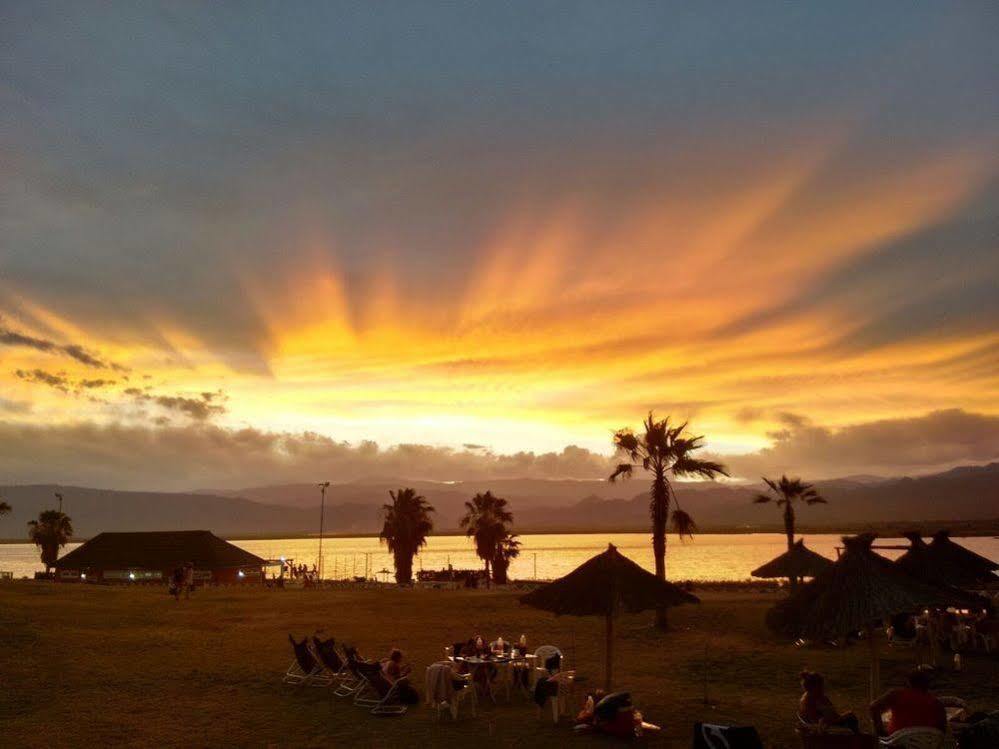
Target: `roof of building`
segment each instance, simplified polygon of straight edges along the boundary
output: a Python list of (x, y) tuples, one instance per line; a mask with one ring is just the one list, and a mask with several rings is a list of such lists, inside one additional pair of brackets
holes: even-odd
[(208, 530), (191, 531), (111, 532), (101, 533), (59, 559), (54, 566), (58, 568), (91, 568), (114, 569), (126, 568), (167, 569), (191, 562), (199, 569), (213, 569), (265, 565), (265, 560), (219, 538)]

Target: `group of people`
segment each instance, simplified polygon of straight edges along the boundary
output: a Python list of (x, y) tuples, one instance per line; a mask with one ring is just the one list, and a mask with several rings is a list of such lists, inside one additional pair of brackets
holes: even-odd
[(172, 572), (169, 585), (169, 593), (174, 596), (175, 600), (179, 601), (181, 595), (188, 599), (194, 587), (194, 566), (193, 562), (188, 562), (183, 565), (176, 567)]
[[(472, 673), (477, 687), (480, 691), (486, 691), (490, 683), (496, 680), (499, 672), (495, 664), (487, 662), (484, 666), (472, 669), (462, 658), (479, 658), (487, 660), (498, 657), (520, 657), (527, 654), (527, 638), (523, 633), (516, 643), (511, 643), (500, 636), (488, 643), (481, 634), (476, 634), (465, 642), (453, 644), (452, 654), (457, 660), (459, 674)], [(529, 668), (526, 663), (514, 662), (511, 666), (513, 684), (527, 689), (529, 685)]]
[[(905, 728), (925, 727), (946, 731), (947, 717), (944, 705), (930, 690), (930, 668), (918, 667), (907, 676), (907, 686), (890, 690), (873, 701), (869, 707), (870, 716), (877, 736), (888, 736)], [(840, 727), (848, 729), (855, 734), (860, 734), (860, 722), (853, 712), (839, 713), (825, 691), (825, 681), (822, 674), (810, 671), (803, 671), (800, 676), (803, 693), (800, 700), (798, 714), (803, 723), (821, 730), (832, 727)], [(884, 718), (886, 714), (890, 716), (886, 723)]]
[(318, 576), (317, 564), (313, 564), (310, 569), (307, 564), (293, 564), (291, 560), (283, 562), (281, 569), (281, 575), (282, 579), (286, 575), (291, 579), (301, 579), (309, 581), (315, 581)]

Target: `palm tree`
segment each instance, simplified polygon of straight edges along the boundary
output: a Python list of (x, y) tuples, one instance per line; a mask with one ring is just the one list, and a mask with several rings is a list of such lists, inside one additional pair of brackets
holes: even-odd
[(386, 543), (394, 558), (396, 582), (400, 585), (409, 585), (412, 581), (413, 559), (421, 547), (425, 546), (429, 534), (433, 528), (433, 522), (430, 516), (435, 510), (427, 501), (412, 488), (402, 488), (395, 492), (389, 491), (392, 503), (383, 505), (384, 520), (383, 527), (379, 536), (380, 540)]
[(12, 511), (11, 507), (6, 501), (0, 500), (0, 516), (8, 514)]
[[(721, 463), (695, 458), (693, 452), (702, 448), (703, 436), (688, 436), (686, 421), (674, 427), (668, 417), (657, 421), (650, 410), (640, 435), (627, 428), (616, 432), (612, 441), (620, 454), (624, 454), (630, 462), (620, 463), (609, 478), (612, 482), (620, 478), (630, 478), (636, 465), (651, 473), (653, 477), (650, 494), (650, 513), (652, 521), (653, 546), (656, 577), (666, 580), (666, 540), (667, 526), (670, 519), (679, 537), (692, 536), (695, 526), (693, 519), (679, 507), (670, 479), (695, 476), (712, 479), (720, 475), (728, 476), (726, 468)], [(657, 609), (656, 626), (663, 630), (667, 627), (666, 607)]]
[(41, 549), (41, 560), (46, 567), (47, 574), (58, 558), (59, 549), (67, 544), (73, 534), (71, 520), (68, 516), (57, 510), (44, 510), (39, 515), (38, 519), (29, 521), (29, 539)]
[(508, 583), (507, 574), (510, 562), (519, 555), (521, 543), (517, 539), (517, 534), (508, 533), (505, 537), (501, 539), (497, 545), (496, 552), (492, 562), (492, 570), (494, 582), (501, 585)]
[[(785, 474), (778, 480), (772, 480), (762, 476), (763, 482), (769, 487), (769, 493), (757, 493), (752, 501), (761, 504), (775, 502), (778, 507), (783, 507), (783, 517), (788, 550), (792, 550), (794, 546), (795, 526), (796, 515), (794, 505), (800, 501), (810, 505), (827, 502), (818, 493), (812, 485), (802, 482), (800, 478), (789, 479)], [(797, 580), (796, 576), (791, 576), (790, 583), (792, 587), (796, 586)]]
[(494, 496), (489, 490), (475, 495), (472, 500), (465, 503), (466, 512), (460, 521), (460, 526), (465, 530), (468, 537), (474, 539), (477, 555), (483, 560), (487, 582), (491, 579), (491, 565), (497, 554), (498, 545), (509, 533), (508, 524), (513, 522), (513, 514), (509, 511), (506, 499)]

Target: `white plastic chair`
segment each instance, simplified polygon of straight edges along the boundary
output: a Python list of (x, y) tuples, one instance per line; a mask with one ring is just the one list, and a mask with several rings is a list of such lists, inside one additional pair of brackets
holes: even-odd
[[(461, 704), (465, 702), (471, 702), (471, 710), (473, 718), (477, 717), (477, 690), (471, 682), (471, 674), (459, 675), (453, 671), (453, 661), (445, 660), (432, 665), (427, 668), (427, 704), (436, 710), (436, 721), (440, 720), (442, 714), (449, 711), (453, 720), (457, 720)], [(448, 702), (435, 702), (430, 693), (431, 675), (432, 669), (447, 668), (447, 678), (460, 679), (466, 682), (466, 687), (454, 690)]]
[[(556, 654), (560, 657), (560, 665), (557, 673), (561, 675), (557, 683), (558, 687), (556, 695), (550, 697), (549, 702), (552, 708), (553, 723), (557, 723), (560, 715), (566, 710), (574, 678), (574, 672), (567, 669), (564, 655), (558, 647), (550, 645), (543, 645), (535, 650), (535, 659), (534, 680), (549, 673), (545, 665), (546, 661)], [(539, 707), (537, 716), (541, 719), (543, 708)]]
[(880, 739), (880, 746), (895, 749), (941, 749), (945, 740), (945, 734), (938, 729), (926, 727), (914, 727), (899, 730), (888, 736)]

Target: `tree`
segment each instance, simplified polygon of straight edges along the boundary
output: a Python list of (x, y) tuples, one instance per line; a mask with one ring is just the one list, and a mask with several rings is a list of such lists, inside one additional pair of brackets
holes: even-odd
[(11, 507), (6, 501), (0, 500), (0, 516), (8, 514), (12, 511)]
[(497, 584), (506, 584), (508, 581), (507, 574), (511, 560), (519, 556), (521, 543), (517, 540), (517, 534), (508, 533), (499, 542), (496, 548), (496, 552), (492, 562), (493, 581)]
[(58, 558), (59, 549), (67, 544), (72, 537), (73, 531), (70, 517), (57, 510), (45, 510), (40, 513), (38, 519), (29, 521), (29, 539), (38, 546), (41, 551), (41, 560), (46, 567), (47, 574)]
[[(657, 421), (650, 410), (640, 435), (627, 428), (616, 431), (613, 441), (618, 453), (625, 455), (630, 462), (620, 463), (609, 478), (612, 482), (620, 478), (630, 478), (636, 466), (651, 473), (653, 478), (650, 493), (650, 512), (652, 523), (652, 536), (656, 577), (666, 580), (666, 542), (667, 526), (670, 521), (680, 537), (692, 537), (695, 526), (693, 519), (679, 507), (670, 478), (695, 477), (713, 479), (720, 475), (728, 476), (726, 468), (721, 463), (695, 458), (693, 453), (703, 447), (703, 436), (689, 436), (686, 422), (673, 426), (669, 417)], [(666, 607), (657, 609), (656, 626), (663, 630), (667, 627)]]
[(489, 490), (475, 495), (472, 500), (465, 503), (466, 512), (459, 522), (468, 537), (474, 539), (477, 555), (483, 560), (487, 581), (492, 580), (491, 566), (496, 557), (498, 545), (509, 533), (508, 524), (513, 522), (513, 514), (509, 511), (507, 500), (493, 495)]
[[(802, 482), (800, 478), (789, 479), (785, 474), (778, 480), (772, 480), (762, 476), (763, 482), (769, 487), (769, 493), (757, 493), (752, 501), (761, 504), (773, 502), (779, 507), (783, 507), (783, 517), (788, 550), (792, 551), (794, 544), (796, 514), (794, 504), (802, 502), (811, 505), (827, 502), (818, 493), (812, 485)], [(796, 576), (791, 576), (790, 583), (792, 587), (796, 586), (797, 580)]]
[(389, 491), (392, 503), (383, 505), (383, 527), (379, 536), (393, 554), (396, 580), (399, 585), (409, 585), (412, 581), (413, 559), (421, 547), (425, 546), (429, 534), (433, 528), (431, 513), (436, 511), (427, 501), (412, 488), (402, 488), (395, 492)]

